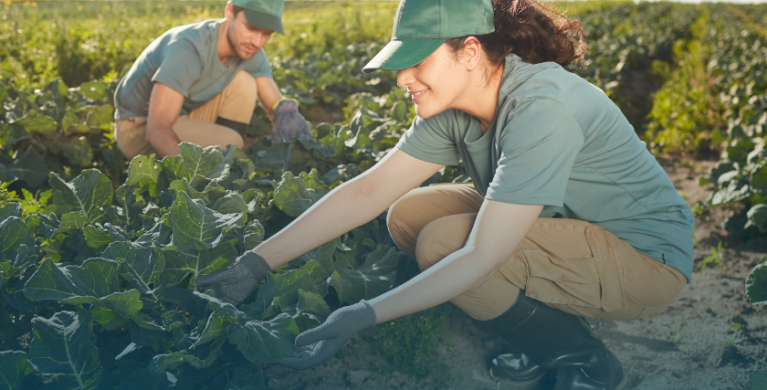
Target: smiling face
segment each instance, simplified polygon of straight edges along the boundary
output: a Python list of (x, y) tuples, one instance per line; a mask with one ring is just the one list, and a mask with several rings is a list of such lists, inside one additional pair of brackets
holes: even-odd
[(442, 44), (439, 48), (423, 61), (416, 66), (398, 71), (397, 85), (406, 89), (411, 95), (411, 99), (415, 105), (417, 115), (425, 119), (441, 112), (449, 108), (461, 108), (466, 103), (463, 95), (472, 79), (469, 70), (457, 59), (455, 55), (451, 54), (447, 45)]
[(226, 32), (228, 41), (232, 49), (238, 57), (244, 60), (250, 58), (264, 46), (272, 36), (273, 31), (251, 25), (246, 18), (245, 12), (238, 12), (235, 16), (231, 10), (231, 6), (227, 6), (226, 17), (230, 22)]

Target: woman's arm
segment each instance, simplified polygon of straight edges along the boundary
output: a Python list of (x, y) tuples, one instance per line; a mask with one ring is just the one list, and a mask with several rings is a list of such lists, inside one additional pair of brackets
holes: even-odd
[(476, 288), (487, 281), (511, 256), (540, 214), (543, 206), (514, 204), (485, 200), (478, 213), (476, 221), (464, 247), (448, 256), (430, 268), (399, 287), (369, 301), (376, 314), (376, 323), (381, 323), (438, 305)]
[(301, 255), (349, 231), (370, 221), (379, 215), (404, 194), (416, 187), (441, 169), (442, 165), (421, 161), (395, 148), (368, 171), (334, 189), (286, 227), (253, 250), (263, 257), (272, 269), (276, 268)]

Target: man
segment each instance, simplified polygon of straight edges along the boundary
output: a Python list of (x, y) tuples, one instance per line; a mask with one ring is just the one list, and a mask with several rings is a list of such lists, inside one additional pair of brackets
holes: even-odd
[(284, 33), (282, 22), (283, 0), (232, 0), (226, 4), (224, 20), (210, 20), (171, 29), (158, 38), (145, 49), (119, 84), (115, 93), (115, 138), (118, 146), (127, 158), (154, 153), (159, 157), (178, 155), (178, 145), (182, 142), (191, 142), (203, 147), (218, 145), (224, 148), (231, 144), (242, 148), (244, 144), (241, 134), (249, 123), (258, 98), (273, 121), (273, 142), (288, 141), (292, 138), (309, 133), (309, 127), (304, 118), (298, 113), (296, 101), (282, 98), (275, 84), (267, 58), (262, 48), (274, 32)]

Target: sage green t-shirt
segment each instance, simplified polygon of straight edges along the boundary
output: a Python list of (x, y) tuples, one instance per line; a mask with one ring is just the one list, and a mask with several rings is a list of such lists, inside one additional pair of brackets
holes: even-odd
[(417, 118), (396, 146), (413, 157), (438, 164), (454, 165), (463, 160), (477, 191), (486, 199), (517, 204), (545, 205), (540, 217), (558, 217), (582, 220), (601, 226), (634, 247), (637, 251), (677, 269), (690, 280), (693, 262), (693, 240), (694, 219), (687, 204), (676, 191), (667, 174), (648, 151), (620, 110), (600, 89), (555, 63), (528, 64), (512, 53), (507, 57), (494, 121), (484, 135), (478, 119), (462, 111), (450, 109), (427, 119)]
[(206, 21), (174, 28), (166, 32), (154, 41), (144, 50), (118, 85), (115, 94), (115, 117), (117, 121), (133, 117), (148, 117), (148, 108), (151, 92), (155, 82), (161, 83), (182, 94), (184, 99), (181, 115), (187, 114), (222, 92), (240, 70), (248, 71), (254, 78), (269, 77), (273, 74), (263, 49), (257, 52), (249, 59), (243, 60), (236, 56), (229, 59), (226, 64), (222, 64), (217, 53), (217, 45), (220, 29), (223, 19)]

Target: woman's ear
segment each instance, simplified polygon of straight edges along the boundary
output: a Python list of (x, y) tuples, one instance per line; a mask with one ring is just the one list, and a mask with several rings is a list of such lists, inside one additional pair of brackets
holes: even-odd
[(470, 71), (475, 69), (480, 65), (482, 57), (482, 48), (480, 43), (478, 39), (473, 36), (468, 36), (464, 41), (460, 58), (467, 71)]

